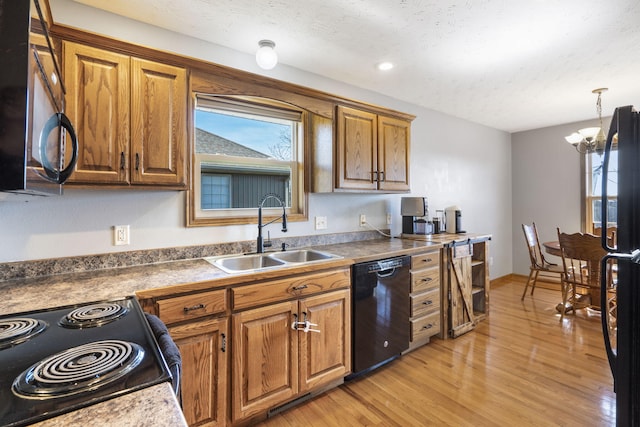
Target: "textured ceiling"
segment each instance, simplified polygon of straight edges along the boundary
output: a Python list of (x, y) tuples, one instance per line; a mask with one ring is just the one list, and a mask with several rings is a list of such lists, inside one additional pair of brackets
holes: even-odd
[[(617, 105), (640, 104), (640, 1), (634, 0), (267, 0), (73, 0), (80, 3), (253, 55), (260, 39), (274, 40), (281, 63), (492, 127), (512, 132), (596, 118), (594, 87), (609, 87), (603, 97), (603, 115), (610, 115)], [(392, 61), (396, 68), (384, 73), (374, 67), (384, 60)]]

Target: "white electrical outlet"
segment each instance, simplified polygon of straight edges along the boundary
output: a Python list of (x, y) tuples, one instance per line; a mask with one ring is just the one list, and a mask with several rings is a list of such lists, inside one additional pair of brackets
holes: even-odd
[(391, 213), (387, 213), (386, 218), (386, 223), (387, 225), (391, 225), (392, 223), (392, 217)]
[(121, 225), (119, 226), (113, 226), (113, 235), (114, 245), (130, 245), (130, 225)]
[(315, 219), (315, 228), (316, 230), (327, 229), (327, 217), (325, 216), (316, 216)]
[(365, 226), (367, 221), (366, 220), (366, 215), (364, 214), (360, 214), (359, 219), (359, 224), (361, 227)]

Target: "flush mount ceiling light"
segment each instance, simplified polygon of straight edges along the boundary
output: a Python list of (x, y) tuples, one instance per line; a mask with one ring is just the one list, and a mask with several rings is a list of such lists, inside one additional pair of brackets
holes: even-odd
[(377, 65), (377, 68), (382, 71), (386, 71), (392, 69), (394, 66), (394, 64), (390, 62), (386, 61), (384, 62), (382, 62)]
[(600, 127), (591, 127), (581, 129), (564, 138), (565, 140), (574, 146), (579, 153), (583, 154), (587, 154), (595, 152), (601, 154), (604, 150), (606, 139), (602, 124), (602, 117), (601, 94), (609, 89), (607, 88), (599, 88), (594, 90), (591, 92), (598, 95), (596, 105)]
[(263, 69), (268, 70), (274, 68), (278, 61), (277, 53), (275, 51), (275, 43), (270, 40), (262, 40), (258, 42), (259, 47), (256, 53), (256, 61), (259, 67)]

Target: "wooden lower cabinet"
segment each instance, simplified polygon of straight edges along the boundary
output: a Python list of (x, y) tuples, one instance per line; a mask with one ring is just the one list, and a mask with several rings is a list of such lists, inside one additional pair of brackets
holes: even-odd
[(182, 357), (183, 365), (181, 384), (181, 395), (184, 414), (189, 426), (221, 426), (226, 424), (228, 360), (227, 353), (228, 321), (227, 317), (197, 321), (168, 328), (170, 334), (179, 348)]
[(300, 353), (299, 364), (300, 376), (299, 382), (300, 392), (306, 392), (347, 375), (351, 369), (351, 306), (349, 289), (302, 299), (299, 304), (299, 312), (302, 316), (302, 322), (306, 318), (317, 325), (310, 327), (321, 332), (299, 332), (299, 343)]
[(448, 306), (446, 315), (449, 336), (455, 338), (475, 328), (478, 322), (486, 318), (489, 311), (489, 301), (490, 287), (488, 262), (489, 258), (489, 243), (487, 239), (457, 243), (447, 248), (448, 292)]
[(232, 379), (233, 389), (232, 416), (234, 421), (256, 414), (292, 397), (297, 393), (298, 385), (297, 365), (298, 359), (298, 332), (291, 328), (291, 324), (297, 311), (297, 301), (290, 301), (233, 314), (233, 360)]
[(409, 351), (428, 343), (433, 335), (441, 335), (441, 296), (440, 249), (437, 248), (412, 256), (411, 264), (410, 313), (411, 335)]
[[(350, 298), (348, 288), (327, 293), (274, 304), (232, 314), (233, 341), (232, 398), (232, 418), (234, 422), (254, 416), (293, 399), (315, 388), (341, 379), (350, 372), (350, 318)], [(304, 331), (304, 321), (310, 322), (309, 331)]]

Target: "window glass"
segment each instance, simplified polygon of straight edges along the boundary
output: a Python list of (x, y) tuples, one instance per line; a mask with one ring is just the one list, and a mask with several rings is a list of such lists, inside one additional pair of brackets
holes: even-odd
[[(290, 213), (300, 213), (303, 196), (302, 173), (303, 169), (302, 136), (303, 112), (288, 105), (268, 100), (261, 101), (256, 99), (204, 96), (197, 96), (196, 101), (194, 155), (194, 208), (197, 218), (253, 217), (260, 200), (268, 193), (276, 194), (285, 204)], [(280, 207), (278, 201), (272, 198), (266, 201), (264, 207)]]
[[(601, 226), (601, 210), (602, 202), (601, 197), (602, 193), (603, 165), (604, 156), (594, 153), (586, 155), (587, 165), (587, 201), (586, 205), (588, 210), (586, 214), (587, 222), (587, 231), (592, 232), (596, 228)], [(607, 204), (607, 215), (608, 227), (615, 227), (617, 222), (618, 169), (618, 151), (614, 149), (610, 154), (608, 170), (607, 193), (608, 197)]]

